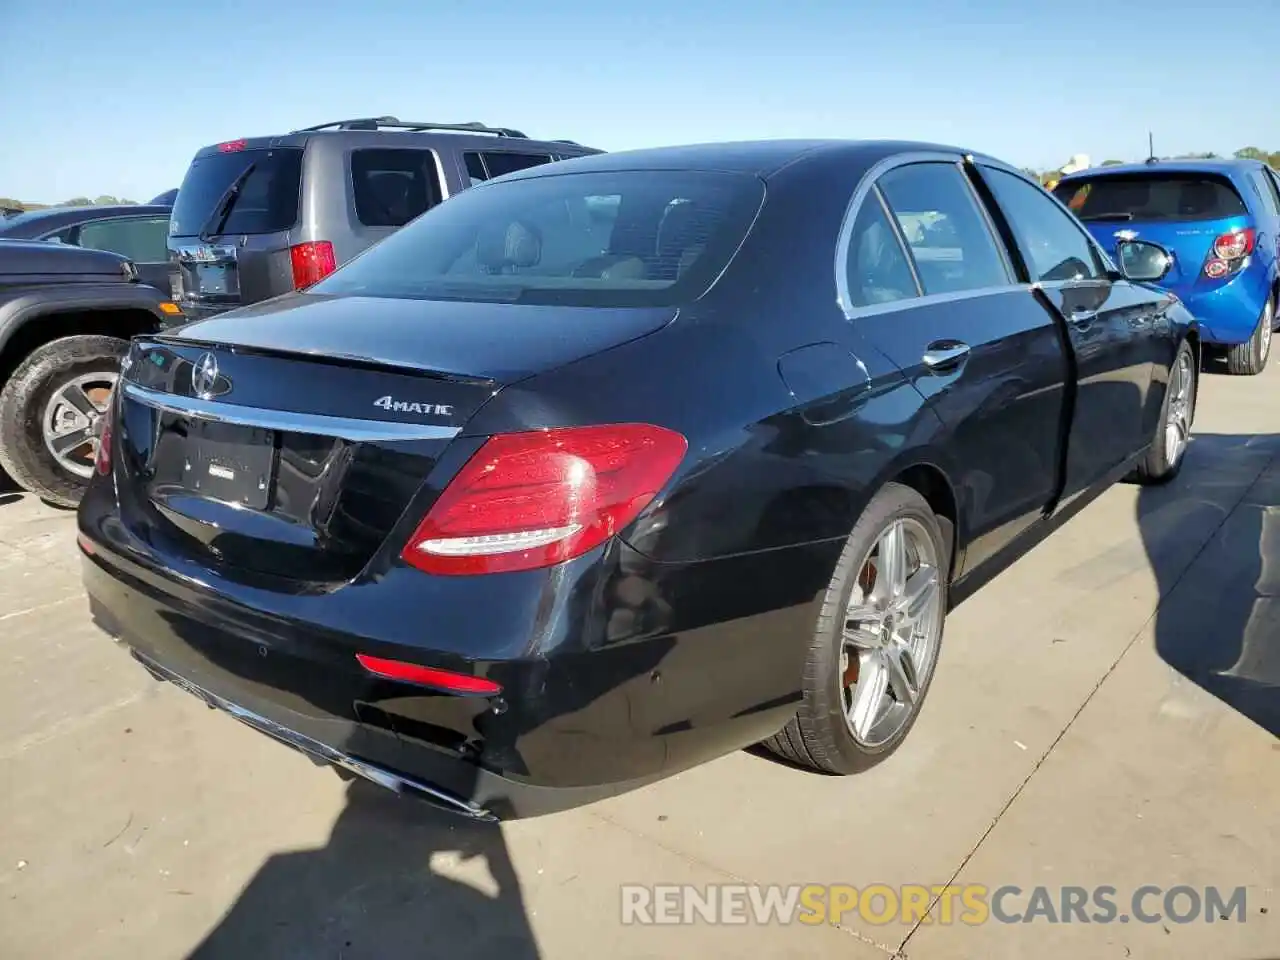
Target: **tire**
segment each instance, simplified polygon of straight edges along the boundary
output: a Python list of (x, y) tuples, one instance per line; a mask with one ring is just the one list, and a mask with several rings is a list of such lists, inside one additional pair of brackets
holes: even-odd
[[(1195, 362), (1195, 355), (1189, 342), (1183, 341), (1175, 357), (1155, 433), (1147, 453), (1130, 478), (1143, 485), (1156, 485), (1169, 482), (1180, 472), (1189, 440), (1198, 398), (1198, 373)], [(1171, 428), (1177, 429), (1177, 435), (1171, 434)]]
[[(94, 435), (90, 441), (66, 456), (80, 467), (87, 460), (88, 470), (82, 476), (58, 460), (45, 439), (45, 424), (52, 414), (68, 415), (69, 404), (53, 410), (54, 399), (64, 389), (80, 383), (85, 396), (95, 403), (104, 398), (103, 384), (115, 384), (121, 359), (128, 347), (127, 341), (105, 336), (87, 335), (62, 338), (40, 346), (27, 357), (0, 390), (0, 466), (21, 487), (60, 507), (76, 506), (92, 474), (92, 454), (96, 446), (97, 418), (80, 414)], [(70, 413), (79, 432), (83, 432), (81, 420)]]
[(1227, 351), (1227, 362), (1229, 372), (1234, 375), (1258, 375), (1265, 369), (1270, 353), (1274, 320), (1275, 303), (1269, 298), (1249, 339), (1243, 343), (1229, 347)]
[[(872, 499), (848, 539), (837, 564), (816, 623), (802, 679), (803, 699), (795, 717), (763, 746), (782, 759), (819, 772), (847, 775), (864, 771), (884, 760), (898, 748), (917, 719), (935, 670), (943, 633), (950, 565), (950, 541), (927, 502), (914, 489), (891, 482)], [(893, 527), (907, 532), (910, 544), (919, 536), (932, 554), (936, 586), (927, 620), (932, 636), (931, 648), (914, 667), (914, 702), (904, 711), (898, 709), (904, 703), (891, 683), (876, 701), (898, 711), (896, 723), (890, 725), (887, 714), (880, 736), (855, 736), (856, 694), (862, 680), (876, 675), (865, 659), (844, 661), (845, 629), (858, 622), (860, 629), (850, 631), (864, 638), (877, 632), (868, 620), (849, 618), (858, 609), (869, 610), (880, 587), (880, 573), (871, 580), (863, 562), (879, 566), (879, 560), (871, 560), (872, 551), (880, 552), (882, 536)], [(867, 656), (876, 656), (861, 645), (848, 648)], [(852, 689), (846, 685), (851, 670), (857, 674)], [(851, 599), (857, 599), (856, 609), (850, 607)], [(909, 549), (907, 571), (911, 569)]]

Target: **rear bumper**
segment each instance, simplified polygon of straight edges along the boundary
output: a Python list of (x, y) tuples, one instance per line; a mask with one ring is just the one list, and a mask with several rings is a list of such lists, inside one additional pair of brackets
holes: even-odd
[(1253, 332), (1271, 291), (1268, 276), (1254, 263), (1225, 284), (1206, 289), (1195, 286), (1187, 290), (1172, 288), (1199, 322), (1204, 342), (1219, 345), (1235, 345), (1247, 341)]

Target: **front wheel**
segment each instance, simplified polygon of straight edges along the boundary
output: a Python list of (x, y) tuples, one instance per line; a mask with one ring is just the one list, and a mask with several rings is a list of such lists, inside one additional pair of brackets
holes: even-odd
[(40, 346), (29, 355), (0, 390), (0, 465), (19, 486), (58, 506), (75, 507), (93, 473), (100, 420), (119, 375), (120, 361), (129, 344), (114, 337), (85, 335), (62, 338)]
[(763, 746), (784, 759), (825, 773), (843, 774), (858, 773), (880, 762), (897, 749), (915, 722), (932, 679), (941, 644), (946, 607), (950, 546), (931, 507), (914, 489), (891, 482), (873, 498), (848, 539), (830, 583), (816, 626), (803, 677), (803, 701), (795, 717)]
[(1196, 407), (1198, 379), (1193, 350), (1189, 342), (1182, 341), (1170, 371), (1156, 432), (1146, 455), (1139, 464), (1133, 477), (1137, 482), (1150, 485), (1164, 483), (1173, 479), (1180, 471), (1188, 444)]
[(1274, 302), (1269, 298), (1254, 330), (1249, 339), (1244, 343), (1229, 347), (1227, 351), (1228, 372), (1235, 375), (1257, 375), (1265, 369), (1269, 356), (1272, 341), (1274, 321)]

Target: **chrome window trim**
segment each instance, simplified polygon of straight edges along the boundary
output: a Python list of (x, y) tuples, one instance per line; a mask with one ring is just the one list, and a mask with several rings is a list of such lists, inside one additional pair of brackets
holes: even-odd
[(126, 397), (152, 408), (197, 419), (285, 432), (317, 434), (355, 442), (453, 439), (460, 431), (459, 427), (434, 424), (401, 423), (267, 409), (229, 404), (159, 392), (125, 380), (122, 391)]
[[(977, 194), (964, 169), (965, 164), (984, 162), (958, 152), (930, 151), (911, 151), (885, 158), (870, 167), (860, 180), (846, 209), (838, 237), (834, 260), (838, 305), (847, 320), (854, 320), (861, 316), (878, 315), (915, 306), (959, 301), (1000, 292), (1031, 289), (1032, 284), (1018, 282), (1003, 240), (995, 229), (985, 205)], [(900, 227), (876, 185), (878, 180), (892, 169), (922, 163), (940, 163), (957, 166), (999, 252), (1002, 261), (1006, 266), (1009, 284), (1000, 286), (936, 294), (925, 294), (916, 274), (914, 260), (901, 234)], [(863, 203), (873, 189), (903, 249), (920, 293), (916, 296), (880, 304), (857, 306), (851, 304), (846, 265), (854, 226)], [(1004, 170), (1003, 164), (991, 164), (992, 169)]]

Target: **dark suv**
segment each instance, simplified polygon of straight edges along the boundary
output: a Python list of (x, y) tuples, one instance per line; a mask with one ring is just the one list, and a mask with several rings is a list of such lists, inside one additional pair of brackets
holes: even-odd
[(480, 181), (552, 161), (603, 152), (565, 140), (536, 141), (515, 130), (482, 125), (409, 122), (385, 117), (325, 123), (280, 136), (236, 140), (203, 148), (196, 154), (180, 187), (170, 222), (168, 248), (176, 266), (173, 295), (188, 316), (197, 318), (306, 287), (438, 203)]

